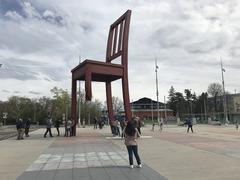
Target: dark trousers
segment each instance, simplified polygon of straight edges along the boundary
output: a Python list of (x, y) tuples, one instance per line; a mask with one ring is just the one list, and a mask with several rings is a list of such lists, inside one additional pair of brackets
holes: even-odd
[(141, 135), (141, 128), (139, 127), (137, 127), (138, 130)]
[(187, 134), (189, 131), (190, 128), (192, 133), (193, 133), (193, 130), (192, 125), (188, 125)]
[(29, 130), (29, 128), (27, 126), (25, 129), (25, 136), (28, 137), (29, 135), (28, 136)]
[(59, 127), (56, 127), (56, 128), (58, 135), (57, 136), (61, 135), (60, 134), (59, 129)]
[(128, 151), (129, 159), (130, 166), (131, 165), (133, 165), (133, 153), (135, 157), (138, 164), (138, 165), (142, 163), (141, 162), (140, 158), (138, 154), (138, 146), (136, 145), (132, 145), (134, 146), (126, 146)]
[(45, 138), (47, 134), (49, 132), (50, 137), (53, 137), (51, 132), (51, 128), (47, 128), (45, 133), (44, 136)]

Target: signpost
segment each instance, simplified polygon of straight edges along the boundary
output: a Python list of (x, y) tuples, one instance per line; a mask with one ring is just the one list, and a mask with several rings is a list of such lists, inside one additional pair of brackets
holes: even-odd
[(3, 118), (4, 122), (3, 120), (3, 125), (6, 125), (6, 121), (8, 114), (7, 112), (3, 112)]

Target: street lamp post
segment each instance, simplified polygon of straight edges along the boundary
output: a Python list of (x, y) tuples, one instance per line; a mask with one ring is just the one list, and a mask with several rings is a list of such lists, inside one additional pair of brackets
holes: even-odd
[(151, 113), (152, 125), (154, 123), (153, 116), (153, 103), (151, 99)]
[(190, 89), (190, 99), (191, 97), (190, 102), (190, 113), (192, 119), (192, 97), (191, 90), (193, 89)]
[(206, 97), (205, 94), (203, 99), (204, 101), (204, 108), (205, 120), (207, 120), (207, 114), (206, 101)]
[[(78, 116), (78, 127), (80, 127), (81, 123), (81, 104), (82, 100), (81, 95), (81, 83), (79, 79), (79, 92), (78, 105), (78, 109), (79, 109), (78, 113), (79, 111)], [(81, 62), (81, 56), (79, 56), (79, 65)]]
[(228, 124), (229, 123), (228, 119), (227, 110), (226, 98), (225, 89), (224, 76), (223, 72), (225, 72), (225, 70), (222, 65), (222, 59), (221, 61), (221, 69), (222, 79), (223, 93), (223, 100), (224, 112), (225, 120), (225, 124)]
[(166, 104), (165, 95), (164, 98), (164, 107), (165, 119), (165, 123), (167, 123), (167, 115), (166, 108)]
[(155, 66), (156, 80), (156, 89), (157, 103), (157, 120), (159, 125), (160, 125), (159, 114), (159, 98), (158, 83), (158, 72), (157, 59), (155, 59)]

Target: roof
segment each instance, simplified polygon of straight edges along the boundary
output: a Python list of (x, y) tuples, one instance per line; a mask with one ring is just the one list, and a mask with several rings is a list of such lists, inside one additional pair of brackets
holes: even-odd
[[(132, 104), (153, 104), (151, 103), (156, 104), (157, 104), (157, 101), (151, 99), (146, 97), (142, 98), (138, 100), (131, 103)], [(164, 103), (160, 102), (159, 101), (159, 105), (164, 105)]]

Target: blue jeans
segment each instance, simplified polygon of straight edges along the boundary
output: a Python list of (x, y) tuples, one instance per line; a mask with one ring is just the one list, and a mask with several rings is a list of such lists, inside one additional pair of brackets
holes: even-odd
[(130, 146), (126, 146), (128, 151), (129, 159), (130, 166), (131, 165), (133, 165), (133, 153), (135, 157), (138, 164), (138, 165), (142, 163), (141, 162), (140, 158), (138, 154), (138, 146), (137, 145), (134, 145)]

